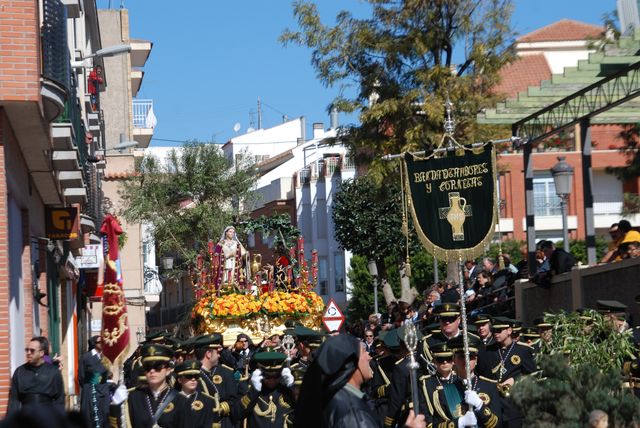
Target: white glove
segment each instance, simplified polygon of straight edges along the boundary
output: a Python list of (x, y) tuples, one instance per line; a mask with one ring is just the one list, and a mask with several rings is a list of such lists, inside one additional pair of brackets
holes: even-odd
[(286, 367), (282, 369), (281, 375), (281, 379), (284, 385), (288, 387), (292, 387), (294, 383), (294, 377), (291, 372), (290, 368)]
[(263, 377), (262, 372), (260, 369), (256, 369), (251, 376), (250, 380), (251, 384), (256, 391), (261, 391), (262, 387), (262, 383)]
[(125, 401), (128, 397), (128, 392), (126, 386), (122, 384), (118, 386), (114, 392), (112, 399), (113, 404), (118, 405), (119, 405)]
[(465, 402), (476, 410), (480, 410), (484, 403), (483, 402), (479, 396), (476, 391), (470, 390), (466, 390), (465, 393)]
[(463, 416), (458, 419), (458, 428), (468, 427), (472, 427), (477, 426), (477, 419), (475, 415), (472, 411), (467, 411)]

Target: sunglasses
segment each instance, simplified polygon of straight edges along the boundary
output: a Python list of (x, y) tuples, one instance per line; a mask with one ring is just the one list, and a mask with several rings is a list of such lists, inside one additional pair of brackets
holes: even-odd
[(365, 337), (375, 337), (372, 335), (365, 335)]
[(491, 331), (494, 333), (499, 333), (506, 329), (508, 327), (492, 327)]
[(147, 372), (153, 370), (157, 372), (168, 367), (167, 363), (161, 362), (157, 362), (153, 363), (144, 363), (143, 366), (144, 371)]
[(185, 375), (179, 375), (181, 376), (187, 380), (198, 380), (199, 376), (199, 374), (187, 374)]
[(435, 357), (435, 361), (438, 363), (445, 363), (453, 361), (451, 356), (446, 356), (448, 357)]
[[(477, 359), (477, 354), (475, 353), (471, 353), (470, 351), (469, 356), (469, 358), (470, 360)], [(456, 352), (455, 357), (460, 359), (464, 359), (464, 354), (462, 353), (457, 353)]]
[(458, 318), (459, 317), (453, 316), (442, 316), (444, 317), (440, 317), (440, 322), (447, 323), (451, 323), (455, 322)]
[(26, 347), (28, 348), (25, 348), (25, 352), (28, 353), (34, 353), (39, 351), (39, 349), (30, 348)]

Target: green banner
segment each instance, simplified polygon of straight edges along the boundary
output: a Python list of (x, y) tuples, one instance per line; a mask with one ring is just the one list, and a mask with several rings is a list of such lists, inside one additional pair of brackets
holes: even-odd
[(426, 249), (437, 257), (444, 260), (465, 259), (477, 257), (484, 252), (484, 247), (493, 237), (497, 215), (496, 206), (496, 181), (495, 160), (493, 145), (489, 143), (483, 147), (473, 149), (469, 146), (453, 151), (448, 151), (422, 158), (406, 153), (404, 158), (409, 206), (417, 233)]

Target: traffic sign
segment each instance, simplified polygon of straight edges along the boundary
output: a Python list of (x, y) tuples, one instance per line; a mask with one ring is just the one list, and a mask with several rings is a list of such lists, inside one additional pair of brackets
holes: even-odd
[(340, 329), (345, 320), (345, 318), (338, 306), (333, 299), (331, 299), (323, 315), (323, 322), (325, 326), (329, 332), (341, 330)]

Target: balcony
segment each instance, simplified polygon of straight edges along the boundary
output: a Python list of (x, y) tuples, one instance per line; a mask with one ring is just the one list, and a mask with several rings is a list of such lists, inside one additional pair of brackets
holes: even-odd
[(144, 71), (135, 69), (137, 70), (132, 70), (130, 75), (131, 81), (131, 83), (132, 97), (136, 97), (140, 89), (143, 79), (144, 75)]
[(153, 130), (157, 123), (157, 120), (153, 111), (153, 100), (133, 100), (132, 104), (133, 118), (133, 139), (138, 142), (138, 148), (147, 148), (149, 145), (153, 134)]
[(44, 119), (51, 122), (63, 113), (66, 99), (69, 93), (71, 75), (69, 51), (67, 41), (67, 16), (65, 7), (59, 0), (44, 0), (43, 4), (42, 45), (42, 82), (41, 93), (43, 100)]
[(130, 53), (132, 67), (143, 68), (150, 54), (153, 45), (150, 41), (144, 40), (131, 40), (130, 43), (132, 49)]

